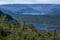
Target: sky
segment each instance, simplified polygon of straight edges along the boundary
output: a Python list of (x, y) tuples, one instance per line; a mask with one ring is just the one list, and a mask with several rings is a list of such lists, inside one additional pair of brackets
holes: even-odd
[(0, 5), (3, 4), (60, 4), (60, 0), (0, 0)]

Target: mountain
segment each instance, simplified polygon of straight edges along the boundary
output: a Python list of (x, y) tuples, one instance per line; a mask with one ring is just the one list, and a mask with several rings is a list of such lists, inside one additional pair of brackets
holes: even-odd
[[(46, 38), (48, 38), (47, 40), (49, 40), (49, 39), (54, 39), (54, 36), (57, 37), (58, 37), (57, 40), (59, 40), (60, 35), (59, 37), (60, 33), (56, 32), (57, 29), (60, 32), (60, 12), (59, 11), (60, 11), (60, 7), (57, 7), (57, 6), (60, 6), (60, 5), (50, 5), (50, 4), (49, 5), (45, 5), (45, 4), (31, 5), (31, 4), (30, 5), (25, 5), (25, 4), (10, 4), (10, 5), (0, 5), (0, 9), (1, 11), (0, 11), (0, 17), (1, 17), (1, 15), (3, 15), (3, 18), (2, 19), (4, 19), (5, 17), (4, 15), (6, 15), (7, 18), (6, 18), (7, 20), (6, 21), (10, 22), (6, 24), (3, 20), (2, 22), (0, 23), (0, 28), (1, 28), (0, 30), (0, 38), (1, 40), (10, 40), (11, 39), (13, 40), (14, 39), (14, 40), (17, 39), (17, 40), (23, 40), (24, 39), (24, 40), (29, 40), (30, 39), (30, 40), (46, 40)], [(47, 27), (48, 26), (48, 28), (50, 28), (48, 29), (49, 30), (49, 29), (54, 29), (56, 27), (56, 30), (53, 31), (51, 34), (50, 31), (49, 32), (46, 32), (44, 31), (46, 26)], [(21, 24), (24, 22), (25, 24), (27, 24), (27, 25), (22, 25), (22, 26), (19, 23), (21, 23)], [(39, 15), (36, 14), (36, 15), (32, 15), (32, 12), (33, 14), (38, 13)], [(26, 15), (24, 13), (28, 13), (29, 15)], [(44, 13), (44, 15), (41, 15), (41, 13)], [(55, 13), (59, 13), (59, 14), (55, 15)], [(37, 30), (37, 29), (42, 29), (42, 30)], [(52, 35), (56, 33), (56, 35)], [(29, 13), (31, 13), (31, 15)], [(52, 14), (54, 14), (52, 15)], [(11, 20), (13, 20), (11, 21)], [(57, 35), (57, 34), (59, 34)], [(10, 37), (12, 37), (10, 38)], [(48, 15), (47, 15), (48, 14)], [(51, 15), (50, 14), (51, 14)], [(59, 16), (58, 15), (59, 15)], [(0, 21), (1, 21), (1, 20)], [(4, 23), (3, 23), (4, 22)], [(2, 27), (2, 28), (1, 27)], [(1, 30), (2, 29), (2, 30)], [(43, 31), (42, 31), (43, 30)], [(2, 31), (2, 32), (1, 32)], [(53, 38), (52, 38), (53, 37)]]
[(36, 28), (40, 29), (44, 29), (45, 26), (44, 25), (46, 24), (50, 26), (51, 25), (60, 26), (60, 16), (56, 16), (48, 15), (23, 15), (13, 14), (12, 17), (18, 21), (19, 23), (20, 21), (20, 23), (25, 21), (26, 24), (34, 24), (32, 25), (36, 26)]
[[(48, 29), (51, 30), (55, 28), (53, 27), (56, 27), (58, 28), (57, 31), (60, 27), (59, 28), (60, 24), (60, 16), (56, 16), (46, 15), (21, 15), (15, 14), (11, 16), (18, 21), (20, 23), (25, 21), (25, 24), (32, 24), (38, 29), (44, 30), (47, 23), (47, 25), (49, 25)], [(59, 27), (57, 27), (57, 26), (58, 26)]]
[(39, 14), (43, 14), (44, 12), (44, 15), (52, 13), (50, 14), (54, 14), (55, 11), (55, 9), (57, 14), (58, 10), (60, 11), (59, 8), (60, 10), (60, 5), (58, 4), (8, 4), (6, 5), (0, 5), (0, 8), (2, 8), (6, 10), (8, 10), (16, 14), (20, 14), (25, 13), (23, 14), (28, 13), (26, 14), (30, 13), (33, 14), (31, 13), (36, 14), (34, 13)]
[(13, 12), (7, 9), (1, 8), (0, 7), (0, 11), (4, 12), (4, 14), (9, 14), (7, 15), (15, 14)]
[(55, 7), (47, 12), (48, 15), (60, 15), (60, 6), (56, 6), (58, 7)]
[[(39, 27), (41, 28), (40, 26), (41, 26), (40, 24), (59, 25), (60, 26), (60, 23), (59, 22), (60, 22), (60, 16), (57, 16), (60, 15), (59, 11), (60, 12), (60, 5), (59, 4), (8, 4), (8, 5), (0, 5), (0, 10), (6, 14), (7, 14), (13, 17), (16, 20), (20, 23), (21, 22), (24, 20), (25, 21), (29, 23), (31, 23), (34, 24), (36, 27), (39, 24), (38, 29)], [(41, 15), (42, 13), (44, 13), (44, 15)], [(26, 15), (26, 14), (29, 14), (29, 15)], [(32, 15), (32, 14), (35, 14), (35, 15)], [(56, 13), (57, 15), (55, 15)], [(49, 14), (47, 15), (47, 14)], [(24, 19), (22, 20), (22, 19)], [(36, 13), (36, 14), (35, 13)], [(58, 14), (57, 13), (58, 13)], [(31, 15), (30, 15), (31, 14)], [(38, 14), (38, 15), (37, 14)], [(52, 15), (53, 14), (53, 15)], [(36, 23), (37, 23), (37, 24)], [(36, 25), (35, 24), (36, 24)]]
[(2, 15), (6, 15), (7, 22), (8, 21), (14, 20), (13, 19), (10, 15), (3, 13), (5, 12), (0, 11), (0, 18)]
[(33, 13), (31, 14), (36, 13), (42, 13), (40, 11), (30, 8), (25, 8), (23, 9), (22, 9), (16, 13), (20, 13), (25, 14), (27, 13), (28, 14)]

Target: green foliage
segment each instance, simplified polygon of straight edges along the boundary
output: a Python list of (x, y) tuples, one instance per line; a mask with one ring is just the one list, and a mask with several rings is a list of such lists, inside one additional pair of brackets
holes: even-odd
[[(30, 24), (26, 24), (20, 25), (16, 20), (12, 20), (8, 22), (10, 23), (6, 23), (7, 17), (6, 19), (6, 15), (1, 15), (0, 20), (0, 39), (3, 40), (53, 40), (57, 39), (55, 40), (60, 40), (60, 33), (59, 33), (55, 31), (46, 33), (46, 32), (41, 30), (37, 30), (34, 25)], [(2, 34), (1, 36), (1, 31), (3, 31)], [(55, 39), (54, 39), (55, 35), (56, 37)], [(56, 32), (56, 35), (55, 34)], [(3, 36), (3, 34), (4, 34), (4, 35)]]

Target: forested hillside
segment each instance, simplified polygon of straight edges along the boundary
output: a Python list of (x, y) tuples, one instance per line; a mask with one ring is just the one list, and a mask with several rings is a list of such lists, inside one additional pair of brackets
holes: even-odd
[(9, 15), (5, 14), (5, 13), (0, 11), (0, 40), (60, 40), (60, 33), (56, 31), (56, 29), (54, 29), (54, 31), (51, 32), (47, 30), (37, 30), (33, 24), (25, 24), (25, 21), (24, 21), (21, 23), (19, 23), (15, 20)]

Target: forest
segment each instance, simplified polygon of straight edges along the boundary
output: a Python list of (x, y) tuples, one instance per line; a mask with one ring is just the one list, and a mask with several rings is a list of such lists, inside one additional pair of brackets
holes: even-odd
[[(40, 30), (36, 29), (34, 25), (32, 24), (25, 24), (25, 21), (22, 22), (22, 24), (12, 18), (10, 15), (4, 14), (5, 13), (0, 11), (0, 40), (60, 40), (60, 32), (57, 32), (55, 28), (54, 31), (51, 32), (46, 29), (47, 30)], [(11, 18), (10, 19), (10, 17), (11, 17)]]

